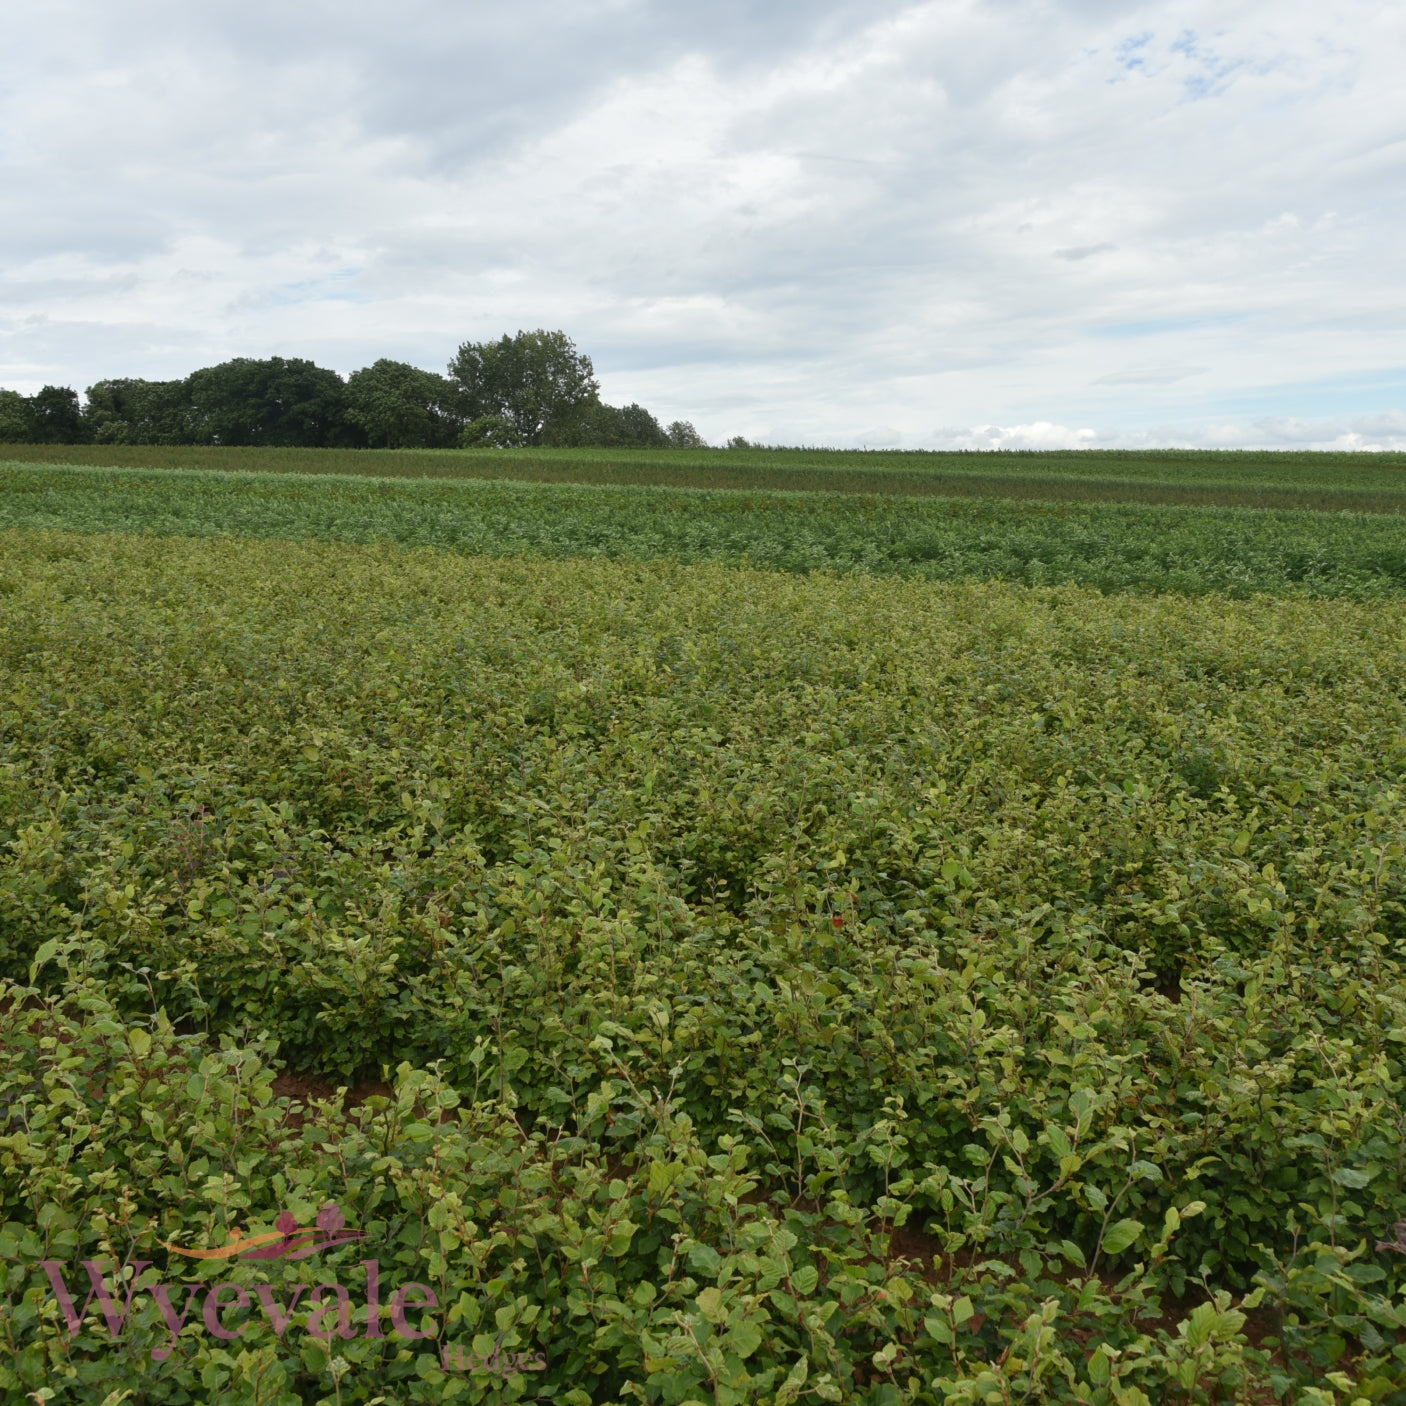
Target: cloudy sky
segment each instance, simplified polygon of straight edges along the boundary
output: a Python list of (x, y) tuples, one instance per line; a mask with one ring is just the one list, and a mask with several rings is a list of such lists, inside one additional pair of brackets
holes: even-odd
[(0, 67), (0, 386), (85, 385), (105, 374), (168, 378), (231, 356), (304, 355), (346, 373), (384, 354), (440, 370), (459, 342), (537, 326), (565, 328), (594, 359), (606, 398), (693, 420), (707, 437), (875, 446), (1161, 443), (1406, 447), (1406, 0), (948, 0), (911, 4), (877, 0), (297, 0), (6, 0)]

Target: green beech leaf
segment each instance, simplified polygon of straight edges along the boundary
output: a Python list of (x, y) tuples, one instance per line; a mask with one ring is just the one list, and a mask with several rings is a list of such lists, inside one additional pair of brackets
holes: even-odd
[(1111, 1255), (1117, 1255), (1129, 1248), (1143, 1232), (1144, 1226), (1142, 1222), (1130, 1218), (1120, 1220), (1110, 1225), (1105, 1235), (1103, 1245), (1105, 1252)]

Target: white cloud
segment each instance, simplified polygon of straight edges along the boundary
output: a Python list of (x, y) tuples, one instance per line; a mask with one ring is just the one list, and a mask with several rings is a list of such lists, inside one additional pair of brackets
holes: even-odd
[(1246, 424), (1209, 425), (1198, 429), (1194, 437), (1185, 441), (1192, 447), (1247, 448), (1277, 448), (1311, 450), (1406, 452), (1406, 414), (1398, 411), (1374, 416), (1348, 417), (1335, 420), (1309, 420), (1279, 417), (1263, 419)]
[[(1249, 422), (1196, 425), (1162, 425), (1139, 431), (1088, 428), (1076, 429), (1047, 422), (1012, 426), (991, 425), (933, 430), (921, 442), (934, 448), (976, 450), (1115, 448), (1270, 449), (1379, 452), (1406, 452), (1406, 413), (1390, 412), (1384, 415), (1325, 420), (1300, 420), (1289, 418), (1266, 418)], [(893, 447), (914, 447), (895, 438)], [(873, 439), (873, 447), (885, 447)]]
[(5, 21), (13, 64), (0, 96), (0, 384), (87, 383), (103, 374), (173, 375), (231, 354), (304, 354), (346, 371), (384, 354), (440, 366), (459, 340), (535, 325), (565, 326), (595, 358), (608, 395), (695, 420), (706, 433), (795, 442), (935, 443), (933, 424), (987, 426), (953, 433), (1047, 443), (1163, 434), (1298, 443), (1290, 424), (1382, 445), (1401, 432), (1354, 428), (1406, 406), (1406, 85), (1406, 7), (1401, 0), (1349, 0), (1328, 10), (1304, 0), (961, 0), (671, 5), (661, 0), (425, 0), (177, 5), (174, 0), (17, 0)]
[(1005, 427), (992, 425), (976, 426), (966, 430), (956, 429), (938, 430), (932, 437), (934, 447), (969, 450), (1041, 450), (1101, 447), (1099, 431), (1089, 428), (1077, 429), (1042, 421), (1038, 423)]

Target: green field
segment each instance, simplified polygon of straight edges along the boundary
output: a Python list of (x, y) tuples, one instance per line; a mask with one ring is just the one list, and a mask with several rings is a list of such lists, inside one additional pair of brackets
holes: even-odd
[(1406, 508), (1406, 455), (1237, 451), (904, 452), (765, 449), (729, 450), (648, 450), (552, 449), (403, 451), (135, 446), (5, 446), (4, 457), (16, 460), (111, 467), (348, 474), (392, 478), (464, 478), (630, 486), (1031, 499), (1076, 502), (1116, 502), (1396, 513)]
[(886, 574), (934, 579), (1001, 579), (1035, 585), (1077, 583), (1105, 590), (1299, 594), (1364, 598), (1394, 597), (1406, 590), (1406, 520), (1397, 515), (1123, 504), (1026, 502), (1000, 498), (949, 498), (523, 483), (510, 481), (385, 479), (323, 474), (101, 469), (0, 463), (0, 527), (209, 536), (227, 535), (428, 546), (464, 553), (750, 564), (784, 571)]
[[(294, 1405), (327, 1402), (789, 1403), (1406, 1403), (1406, 1062), (1406, 526), (1396, 514), (769, 490), (371, 478), (329, 474), (126, 468), (0, 464), (0, 1401)], [(305, 1227), (329, 1199), (367, 1239), (306, 1260), (185, 1262), (162, 1245), (215, 1248), (289, 1214)], [(82, 1307), (83, 1261), (150, 1262), (119, 1341), (94, 1303), (70, 1334), (39, 1262), (61, 1263)], [(352, 1289), (347, 1336), (314, 1338), (306, 1305), (281, 1336), (257, 1300), (335, 1281)], [(1265, 487), (1385, 493), (1393, 467), (1265, 460)], [(433, 1337), (369, 1336), (367, 1260), (387, 1284), (425, 1284), (438, 1305), (410, 1323)], [(155, 1281), (240, 1290), (222, 1342), (197, 1307), (174, 1346)], [(540, 1355), (544, 1371), (446, 1371), (442, 1345)], [(1155, 487), (1182, 461), (1147, 459)]]

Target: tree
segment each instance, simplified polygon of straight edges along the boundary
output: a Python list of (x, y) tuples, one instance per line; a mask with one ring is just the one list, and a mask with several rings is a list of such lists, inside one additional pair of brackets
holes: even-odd
[(514, 448), (519, 442), (515, 425), (503, 415), (482, 415), (469, 422), (462, 430), (458, 443), (463, 448)]
[(456, 443), (464, 420), (459, 408), (460, 393), (444, 376), (384, 358), (352, 374), (347, 384), (347, 421), (362, 431), (373, 448), (420, 448), (447, 447)]
[(33, 443), (82, 443), (87, 437), (78, 393), (71, 388), (47, 385), (33, 396), (24, 399), (24, 411), (27, 422), (27, 440)]
[(666, 432), (669, 443), (675, 448), (706, 448), (706, 442), (691, 422), (677, 420), (669, 424)]
[(638, 402), (621, 407), (602, 404), (592, 363), (563, 332), (538, 329), (490, 342), (461, 344), (446, 377), (384, 357), (353, 373), (348, 381), (308, 360), (238, 358), (195, 371), (183, 380), (103, 379), (88, 388), (84, 404), (72, 389), (47, 385), (33, 397), (0, 388), (0, 442), (95, 442), (105, 444), (203, 444), (236, 446), (437, 448), (455, 445), (507, 448), (540, 445), (622, 448), (703, 447), (705, 442), (690, 423), (676, 420), (666, 429)]
[(462, 391), (464, 418), (471, 423), (487, 417), (500, 417), (511, 425), (513, 442), (518, 445), (541, 445), (549, 425), (579, 419), (598, 398), (598, 387), (590, 358), (576, 351), (575, 345), (564, 332), (540, 330), (502, 337), (498, 342), (463, 343), (448, 368), (449, 376)]
[(276, 357), (263, 360), (240, 358), (195, 372), (185, 382), (191, 408), (193, 442), (226, 445), (317, 447), (355, 443), (360, 435), (347, 421), (347, 387), (338, 374), (306, 360)]
[(14, 391), (0, 390), (0, 442), (17, 443), (81, 443), (89, 438), (78, 395), (72, 388), (47, 385), (34, 395), (26, 397)]
[(186, 381), (149, 381), (141, 379), (112, 379), (99, 382), (87, 389), (84, 416), (91, 438), (100, 443), (125, 444), (180, 444), (192, 442), (191, 404)]
[(613, 407), (597, 400), (578, 409), (572, 415), (554, 420), (548, 425), (542, 443), (553, 446), (576, 447), (643, 448), (668, 446), (669, 439), (657, 420), (647, 409), (635, 403), (625, 407)]
[(23, 443), (30, 442), (32, 430), (28, 399), (18, 392), (0, 388), (0, 443)]
[[(669, 443), (668, 436), (652, 413), (635, 402), (622, 408), (613, 410), (614, 428), (622, 447), (666, 447)], [(609, 410), (613, 407), (602, 407)]]

